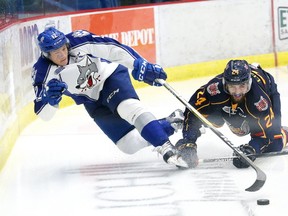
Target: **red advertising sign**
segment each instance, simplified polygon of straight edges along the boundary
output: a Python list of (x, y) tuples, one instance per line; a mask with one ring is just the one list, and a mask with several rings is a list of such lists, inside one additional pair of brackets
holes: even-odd
[(101, 36), (108, 36), (113, 38), (124, 44), (134, 48), (137, 52), (150, 62), (156, 63), (155, 31), (154, 22), (154, 12), (153, 8), (140, 8), (142, 9), (124, 10), (114, 11), (102, 13), (93, 14), (89, 14), (85, 15), (72, 17), (72, 30), (83, 29), (87, 30)]

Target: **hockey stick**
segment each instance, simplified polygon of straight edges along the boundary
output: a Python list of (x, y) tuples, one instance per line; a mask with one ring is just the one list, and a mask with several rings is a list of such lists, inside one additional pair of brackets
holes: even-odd
[[(288, 150), (284, 151), (278, 152), (272, 152), (259, 154), (253, 155), (246, 155), (249, 156), (253, 156), (257, 158), (261, 158), (270, 157), (279, 156), (288, 155)], [(238, 156), (233, 156), (229, 157), (223, 157), (215, 158), (199, 159), (200, 164), (202, 161), (202, 163), (211, 162), (220, 162), (231, 161), (235, 158), (238, 158)]]
[(203, 124), (209, 128), (223, 141), (241, 158), (255, 170), (256, 172), (257, 177), (255, 182), (249, 187), (244, 190), (248, 191), (252, 192), (257, 191), (265, 184), (266, 178), (266, 174), (258, 167), (244, 154), (234, 146), (230, 140), (226, 137), (209, 122), (206, 118), (202, 116), (200, 112), (192, 106), (182, 97), (164, 80), (160, 79), (156, 79), (157, 82), (161, 84), (177, 98), (181, 103), (185, 105), (185, 107), (191, 111), (197, 118), (201, 120)]

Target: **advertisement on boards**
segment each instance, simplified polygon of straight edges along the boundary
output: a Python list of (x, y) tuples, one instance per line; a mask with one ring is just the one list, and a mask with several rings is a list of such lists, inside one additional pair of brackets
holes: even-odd
[(288, 1), (286, 0), (278, 0), (273, 2), (274, 4), (274, 22), (276, 39), (276, 43), (277, 51), (287, 51), (288, 49)]
[(278, 7), (278, 25), (279, 39), (281, 40), (288, 39), (288, 6), (286, 7)]
[(107, 36), (113, 38), (126, 45), (131, 47), (137, 51), (141, 55), (146, 59), (151, 62), (156, 62), (156, 50), (155, 37), (154, 14), (154, 8), (136, 8), (129, 10), (122, 10), (97, 13), (91, 13), (78, 16), (72, 16), (71, 19), (72, 30), (76, 30), (81, 29), (87, 30), (101, 36)]

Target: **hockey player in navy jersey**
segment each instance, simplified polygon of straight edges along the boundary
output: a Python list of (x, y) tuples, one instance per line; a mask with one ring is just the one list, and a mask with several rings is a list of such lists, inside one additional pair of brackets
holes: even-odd
[[(190, 98), (189, 103), (195, 108), (216, 127), (221, 127), (226, 123), (232, 132), (238, 136), (242, 136), (250, 134), (251, 140), (246, 144), (239, 146), (240, 150), (247, 155), (250, 154), (260, 154), (266, 152), (274, 152), (281, 151), (287, 142), (287, 127), (281, 127), (281, 112), (280, 95), (277, 89), (277, 86), (272, 75), (265, 71), (258, 65), (250, 65), (244, 60), (230, 60), (227, 65), (223, 73), (217, 76), (201, 87)], [(176, 145), (185, 160), (189, 162), (189, 167), (195, 167), (198, 163), (196, 139), (201, 136), (201, 130), (202, 122), (186, 108), (184, 115), (183, 138), (178, 141)], [(238, 168), (246, 168), (249, 166), (241, 158), (235, 158), (232, 163)], [(249, 157), (254, 161), (256, 157)]]
[(151, 85), (159, 86), (159, 84), (154, 80), (158, 78), (166, 80), (167, 76), (163, 69), (158, 65), (149, 63), (130, 47), (126, 46), (111, 38), (98, 36), (84, 30), (77, 30), (66, 35), (52, 26), (38, 35), (38, 44), (42, 52), (42, 54), (34, 65), (32, 75), (34, 88), (36, 97), (34, 101), (34, 110), (37, 115), (45, 120), (51, 119), (57, 110), (63, 94), (73, 99), (77, 105), (83, 104), (85, 108), (91, 117), (101, 129), (117, 146), (121, 150), (126, 153), (131, 154), (151, 144), (155, 147), (156, 151), (162, 155), (165, 162), (187, 168), (187, 164), (178, 153), (179, 153), (169, 140), (169, 136), (174, 133), (175, 128), (181, 127), (181, 120), (183, 120), (183, 116), (179, 110), (173, 113), (167, 118), (157, 120), (153, 114), (142, 105), (131, 83), (128, 69), (132, 71), (132, 75), (135, 80), (142, 81)]

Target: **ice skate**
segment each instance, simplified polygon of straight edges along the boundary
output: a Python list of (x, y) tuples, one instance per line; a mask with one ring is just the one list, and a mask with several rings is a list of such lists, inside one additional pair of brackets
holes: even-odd
[(183, 128), (183, 124), (184, 118), (183, 111), (180, 109), (178, 109), (176, 110), (167, 117), (166, 119), (171, 125), (175, 130), (176, 133), (178, 130), (182, 130)]
[(197, 145), (193, 143), (191, 143), (181, 142), (184, 140), (180, 140), (176, 143), (175, 147), (178, 149), (179, 153), (184, 161), (186, 162), (189, 168), (194, 168), (198, 165), (199, 161), (197, 153)]
[(187, 168), (188, 168), (188, 164), (182, 159), (181, 155), (179, 155), (177, 149), (172, 145), (170, 141), (168, 141), (162, 145), (155, 148), (156, 151), (163, 156), (163, 160), (167, 163), (169, 164), (173, 164), (180, 167)]

